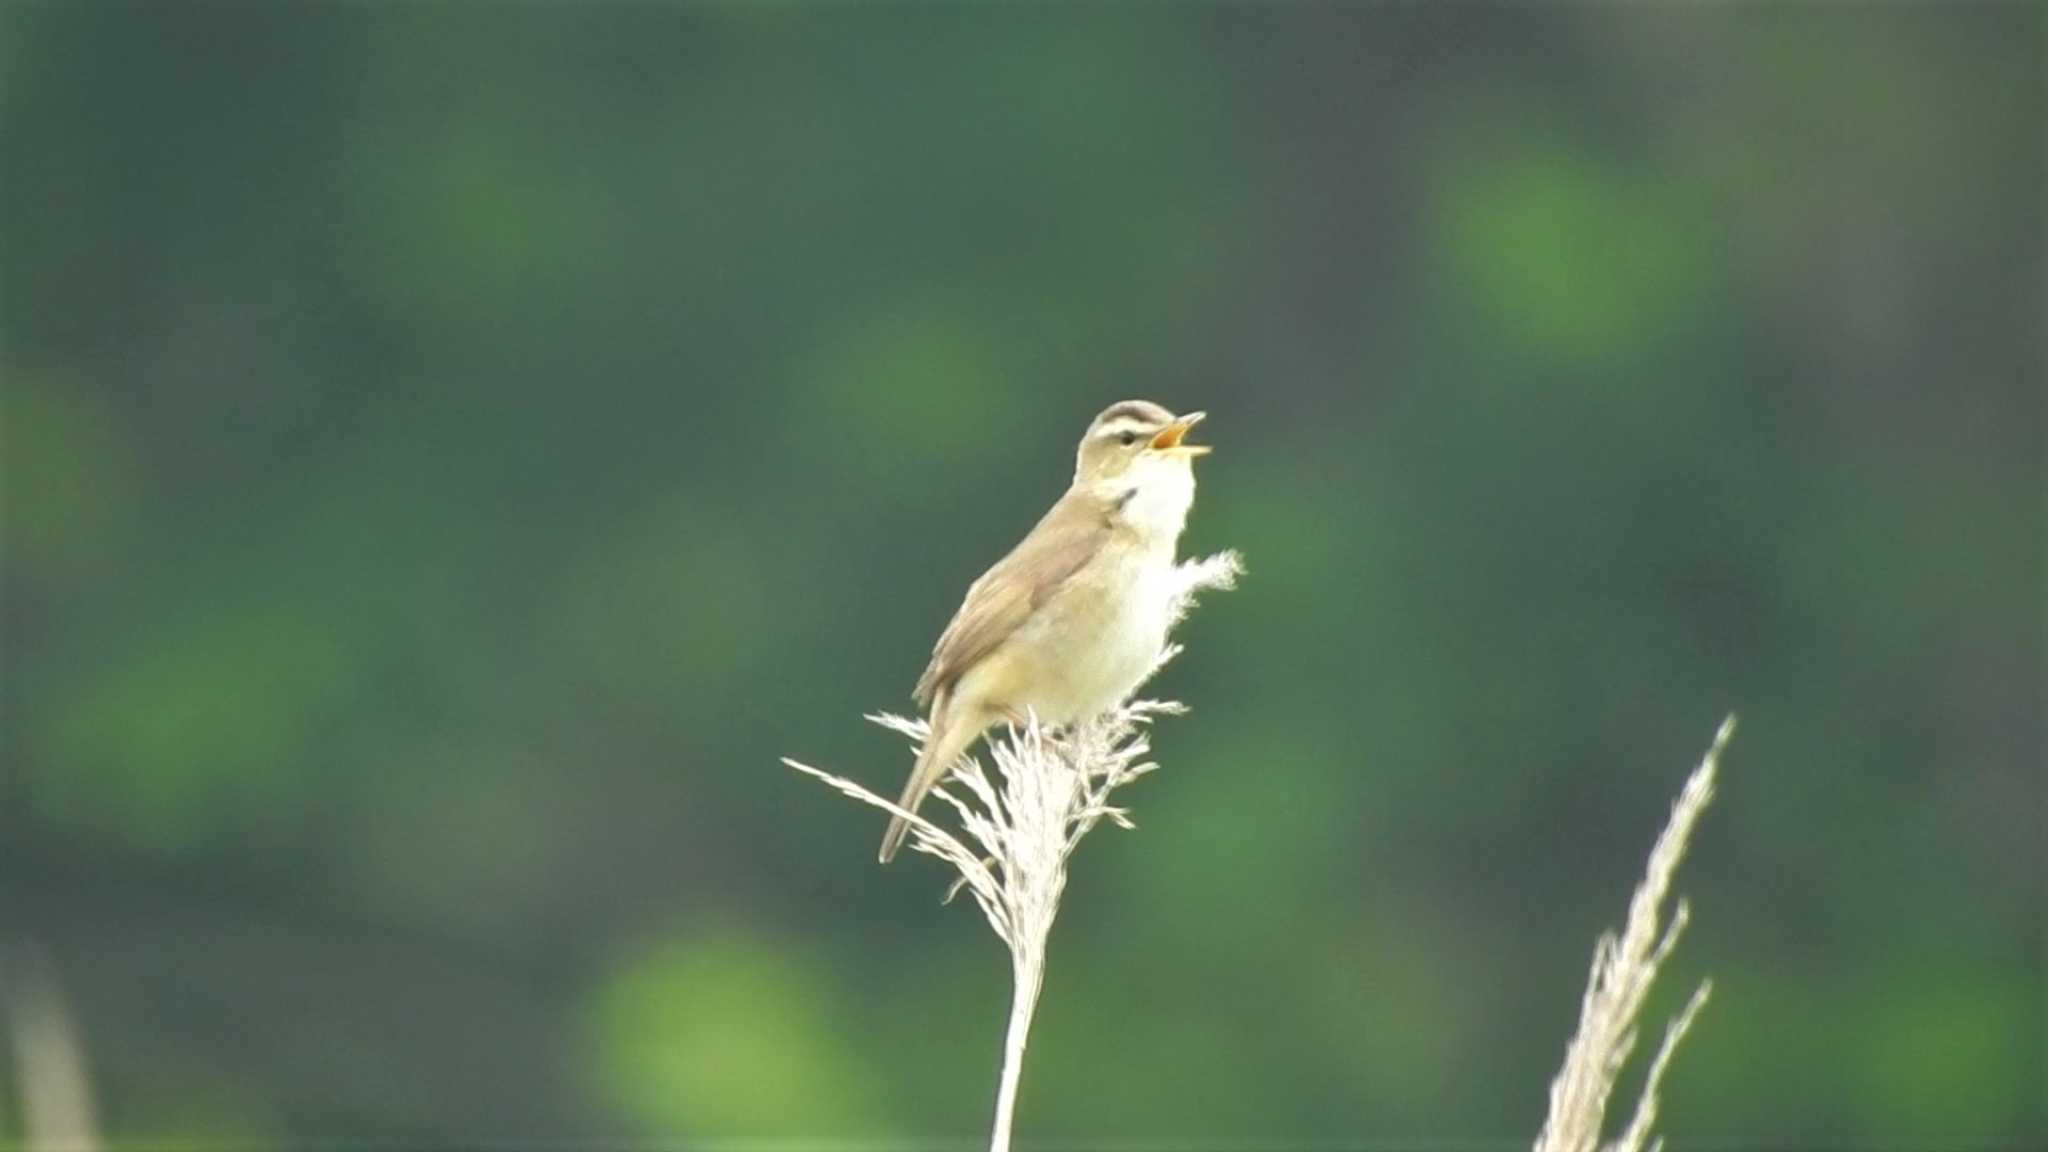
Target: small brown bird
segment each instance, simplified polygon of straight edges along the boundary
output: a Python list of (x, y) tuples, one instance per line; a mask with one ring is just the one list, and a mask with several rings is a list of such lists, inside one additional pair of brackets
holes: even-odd
[[(999, 720), (1021, 723), (1029, 711), (1043, 724), (1060, 725), (1091, 718), (1118, 705), (1148, 673), (1164, 646), (1172, 609), (1175, 549), (1194, 495), (1193, 459), (1210, 448), (1182, 441), (1204, 412), (1179, 416), (1149, 401), (1115, 403), (1096, 417), (1079, 444), (1071, 487), (1013, 550), (971, 585), (965, 600), (940, 638), (913, 695), (928, 708), (930, 732), (898, 803), (912, 813), (977, 737)], [(888, 863), (906, 838), (908, 823), (892, 817), (878, 857)]]

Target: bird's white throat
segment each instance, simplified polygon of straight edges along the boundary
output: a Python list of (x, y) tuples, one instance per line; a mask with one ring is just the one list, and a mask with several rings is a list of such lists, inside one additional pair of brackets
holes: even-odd
[(1122, 478), (1123, 490), (1117, 493), (1121, 519), (1147, 542), (1171, 549), (1182, 532), (1194, 495), (1195, 481), (1190, 460), (1181, 456), (1153, 455), (1149, 453), (1135, 461), (1128, 474)]

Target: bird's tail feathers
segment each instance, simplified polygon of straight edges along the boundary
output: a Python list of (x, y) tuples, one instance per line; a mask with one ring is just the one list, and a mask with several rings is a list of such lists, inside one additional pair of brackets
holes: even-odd
[[(981, 730), (961, 717), (948, 719), (947, 701), (942, 698), (936, 700), (932, 711), (931, 730), (898, 802), (898, 807), (914, 813), (928, 794), (945, 776), (952, 765), (970, 746)], [(879, 860), (886, 864), (892, 859), (908, 836), (910, 823), (899, 815), (892, 817), (881, 844)]]

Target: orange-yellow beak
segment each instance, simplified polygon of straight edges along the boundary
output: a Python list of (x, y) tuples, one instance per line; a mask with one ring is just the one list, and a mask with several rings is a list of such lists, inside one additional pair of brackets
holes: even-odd
[(1148, 446), (1154, 451), (1169, 452), (1191, 456), (1207, 454), (1212, 446), (1183, 444), (1183, 439), (1191, 428), (1205, 418), (1206, 412), (1197, 411), (1179, 417), (1159, 432)]

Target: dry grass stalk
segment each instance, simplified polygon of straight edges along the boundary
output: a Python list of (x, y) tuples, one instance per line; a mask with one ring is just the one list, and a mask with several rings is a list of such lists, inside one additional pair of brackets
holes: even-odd
[(83, 1037), (46, 954), (37, 947), (16, 948), (0, 972), (0, 1002), (12, 1044), (18, 1103), (22, 1112), (20, 1148), (25, 1152), (100, 1152), (102, 1144)]
[(1733, 715), (1723, 721), (1711, 746), (1675, 801), (1671, 817), (1651, 851), (1644, 879), (1633, 895), (1623, 933), (1606, 932), (1598, 939), (1577, 1032), (1567, 1048), (1566, 1061), (1551, 1086), (1549, 1115), (1535, 1145), (1536, 1152), (1655, 1152), (1662, 1142), (1650, 1135), (1657, 1111), (1657, 1092), (1667, 1064), (1710, 994), (1711, 981), (1703, 981), (1684, 1007), (1666, 1027), (1630, 1121), (1620, 1136), (1602, 1146), (1600, 1138), (1609, 1095), (1636, 1042), (1638, 1017), (1649, 989), (1689, 921), (1689, 908), (1680, 898), (1667, 925), (1660, 927), (1661, 908), (1696, 823), (1713, 796), (1719, 759), (1736, 727)]
[[(1155, 769), (1144, 731), (1157, 716), (1181, 712), (1180, 704), (1135, 699), (1097, 720), (1049, 732), (1033, 718), (986, 743), (992, 775), (974, 757), (963, 760), (933, 796), (955, 812), (960, 830), (952, 831), (926, 816), (911, 813), (855, 782), (785, 758), (784, 763), (861, 802), (909, 820), (911, 848), (944, 861), (959, 874), (947, 897), (966, 889), (1010, 952), (1013, 969), (1013, 997), (990, 1145), (992, 1152), (1007, 1152), (1028, 1032), (1043, 980), (1047, 941), (1067, 879), (1067, 862), (1083, 837), (1104, 820), (1125, 828), (1133, 827), (1125, 810), (1110, 803), (1114, 790)], [(1234, 552), (1180, 564), (1175, 619), (1186, 614), (1199, 590), (1231, 588), (1242, 567)], [(881, 713), (867, 718), (922, 745), (928, 734), (925, 722)], [(1154, 673), (1180, 650), (1170, 644), (1154, 664)]]

